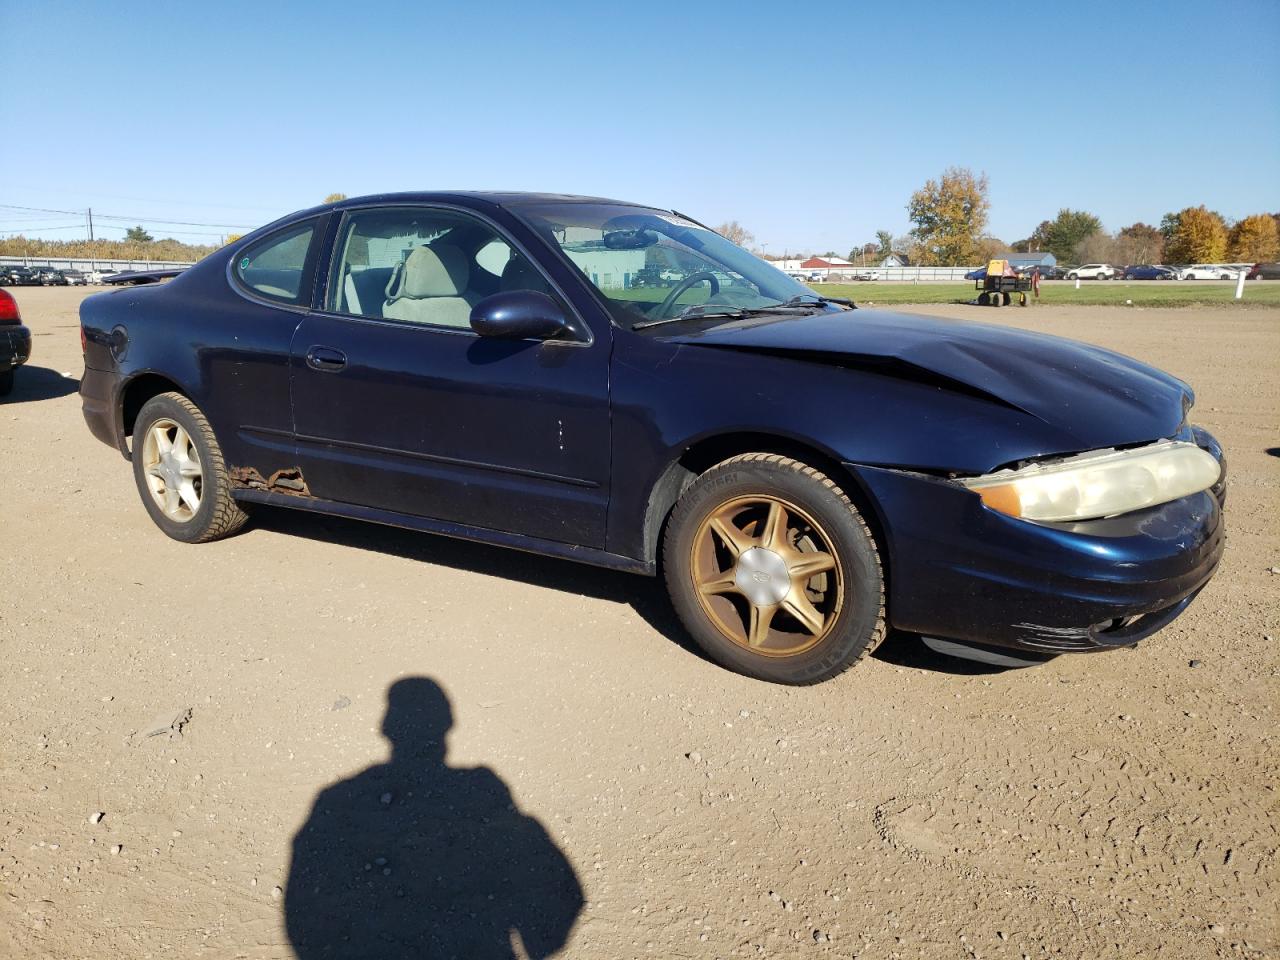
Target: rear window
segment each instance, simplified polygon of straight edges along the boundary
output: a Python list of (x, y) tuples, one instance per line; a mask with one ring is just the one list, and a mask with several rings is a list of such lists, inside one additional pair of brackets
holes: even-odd
[(304, 282), (312, 273), (312, 250), (315, 244), (317, 220), (313, 219), (300, 224), (293, 224), (264, 238), (240, 253), (235, 265), (235, 274), (244, 285), (258, 295), (278, 302), (297, 305), (310, 304), (310, 286)]

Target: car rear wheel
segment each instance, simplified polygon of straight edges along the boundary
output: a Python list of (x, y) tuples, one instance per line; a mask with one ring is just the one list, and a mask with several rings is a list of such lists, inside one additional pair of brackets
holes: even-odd
[(753, 453), (729, 459), (702, 474), (681, 496), (668, 522), (663, 545), (664, 576), (675, 610), (695, 641), (713, 660), (735, 671), (767, 681), (790, 684), (812, 684), (837, 675), (867, 655), (885, 636), (884, 583), (878, 549), (867, 525), (842, 489), (823, 473), (799, 461), (775, 454)]
[(182, 394), (165, 392), (144, 404), (134, 425), (132, 458), (135, 480), (144, 506), (155, 523), (171, 538), (190, 543), (213, 541), (238, 531), (248, 518), (231, 497), (229, 480), (222, 453), (208, 421), (198, 407)]

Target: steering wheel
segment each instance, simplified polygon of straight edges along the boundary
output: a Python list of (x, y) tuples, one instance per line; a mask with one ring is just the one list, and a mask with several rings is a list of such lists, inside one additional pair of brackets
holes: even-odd
[(718, 295), (720, 291), (720, 284), (714, 275), (709, 272), (699, 272), (687, 276), (674, 287), (661, 304), (655, 314), (655, 318), (659, 319), (666, 318), (671, 315), (673, 306), (681, 295), (697, 283), (704, 281), (709, 281), (711, 288), (710, 298)]

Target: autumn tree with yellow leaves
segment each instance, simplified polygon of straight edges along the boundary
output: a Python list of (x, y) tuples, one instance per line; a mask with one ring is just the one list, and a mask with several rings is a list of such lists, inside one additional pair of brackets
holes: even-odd
[(966, 265), (976, 262), (984, 251), (981, 241), (985, 234), (989, 213), (988, 180), (985, 174), (976, 175), (968, 168), (952, 167), (947, 169), (937, 181), (931, 180), (913, 194), (908, 205), (909, 218), (915, 225), (911, 232), (918, 245), (916, 262), (926, 265)]
[(1280, 230), (1274, 217), (1266, 214), (1258, 214), (1241, 219), (1230, 231), (1228, 237), (1228, 255), (1232, 261), (1245, 262), (1275, 261), (1280, 257)]
[(1165, 259), (1172, 263), (1217, 263), (1226, 260), (1228, 240), (1227, 230), (1222, 217), (1203, 206), (1187, 208), (1176, 215), (1176, 226), (1165, 249)]

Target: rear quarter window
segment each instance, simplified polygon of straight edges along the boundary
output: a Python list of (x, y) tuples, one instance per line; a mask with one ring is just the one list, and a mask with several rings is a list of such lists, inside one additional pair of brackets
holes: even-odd
[(234, 266), (234, 273), (243, 286), (258, 296), (285, 304), (309, 305), (311, 297), (309, 278), (313, 275), (318, 220), (313, 219), (299, 224), (293, 224), (267, 236), (238, 254)]

